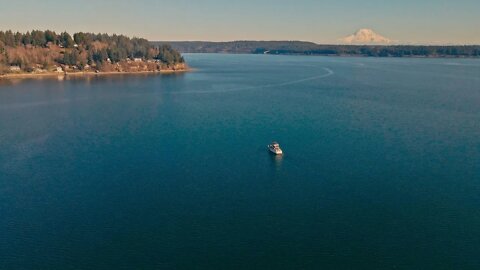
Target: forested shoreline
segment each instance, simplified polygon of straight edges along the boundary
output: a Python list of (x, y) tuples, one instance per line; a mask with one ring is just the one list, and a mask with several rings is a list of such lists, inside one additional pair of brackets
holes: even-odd
[(9, 31), (0, 31), (0, 75), (20, 73), (29, 73), (36, 74), (56, 72), (133, 72), (175, 70), (185, 69), (186, 65), (183, 57), (169, 45), (155, 46), (147, 40), (142, 38), (132, 38), (122, 35), (95, 34), (79, 32), (72, 35), (66, 32), (58, 33), (49, 30), (45, 31), (35, 30), (24, 33)]
[(310, 42), (300, 41), (243, 41), (221, 42), (187, 41), (173, 41), (167, 42), (157, 41), (152, 44), (159, 45), (168, 44), (182, 53), (232, 53), (255, 54), (281, 54), (340, 56), (358, 56), (381, 57), (480, 57), (480, 45), (447, 45), (443, 46), (425, 45), (323, 45)]

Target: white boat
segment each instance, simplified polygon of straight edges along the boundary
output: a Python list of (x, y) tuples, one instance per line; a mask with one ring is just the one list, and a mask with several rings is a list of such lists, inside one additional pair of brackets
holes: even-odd
[(269, 151), (275, 154), (276, 155), (282, 155), (283, 153), (283, 152), (278, 143), (276, 142), (272, 142), (272, 143), (268, 145), (268, 147)]

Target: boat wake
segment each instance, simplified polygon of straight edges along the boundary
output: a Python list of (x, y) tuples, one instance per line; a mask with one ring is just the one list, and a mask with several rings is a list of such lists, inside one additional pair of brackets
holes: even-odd
[(319, 75), (314, 76), (296, 80), (290, 81), (274, 84), (270, 84), (254, 86), (237, 88), (228, 89), (220, 90), (215, 90), (193, 91), (188, 91), (176, 92), (176, 94), (199, 94), (220, 93), (224, 93), (242, 91), (262, 89), (271, 88), (281, 87), (286, 86), (293, 85), (309, 81), (319, 80), (324, 78), (329, 77), (335, 74), (331, 69), (327, 68), (323, 68), (326, 72), (326, 73)]

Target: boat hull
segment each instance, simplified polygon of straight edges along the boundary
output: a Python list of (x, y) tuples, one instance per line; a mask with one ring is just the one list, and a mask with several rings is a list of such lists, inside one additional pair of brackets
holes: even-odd
[(277, 155), (283, 155), (283, 151), (279, 149), (273, 149), (270, 147), (268, 147), (269, 151), (274, 154)]

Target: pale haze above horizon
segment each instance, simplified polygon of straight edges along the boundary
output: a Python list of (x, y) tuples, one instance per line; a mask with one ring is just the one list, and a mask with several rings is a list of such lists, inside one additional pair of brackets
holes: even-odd
[(223, 1), (217, 0), (189, 1), (185, 0), (167, 1), (139, 0), (135, 1), (111, 0), (60, 1), (56, 0), (34, 1), (8, 1), (0, 0), (0, 30), (9, 30), (25, 32), (33, 29), (76, 32), (114, 33), (146, 38), (150, 40), (177, 41), (199, 40), (204, 41), (257, 40), (300, 40), (332, 44), (362, 28), (372, 29), (383, 36), (407, 44), (480, 44), (480, 0), (459, 0), (455, 1), (439, 0), (405, 0), (401, 1), (367, 0), (363, 1), (349, 0), (303, 0), (293, 1), (279, 0), (273, 1), (265, 0)]

